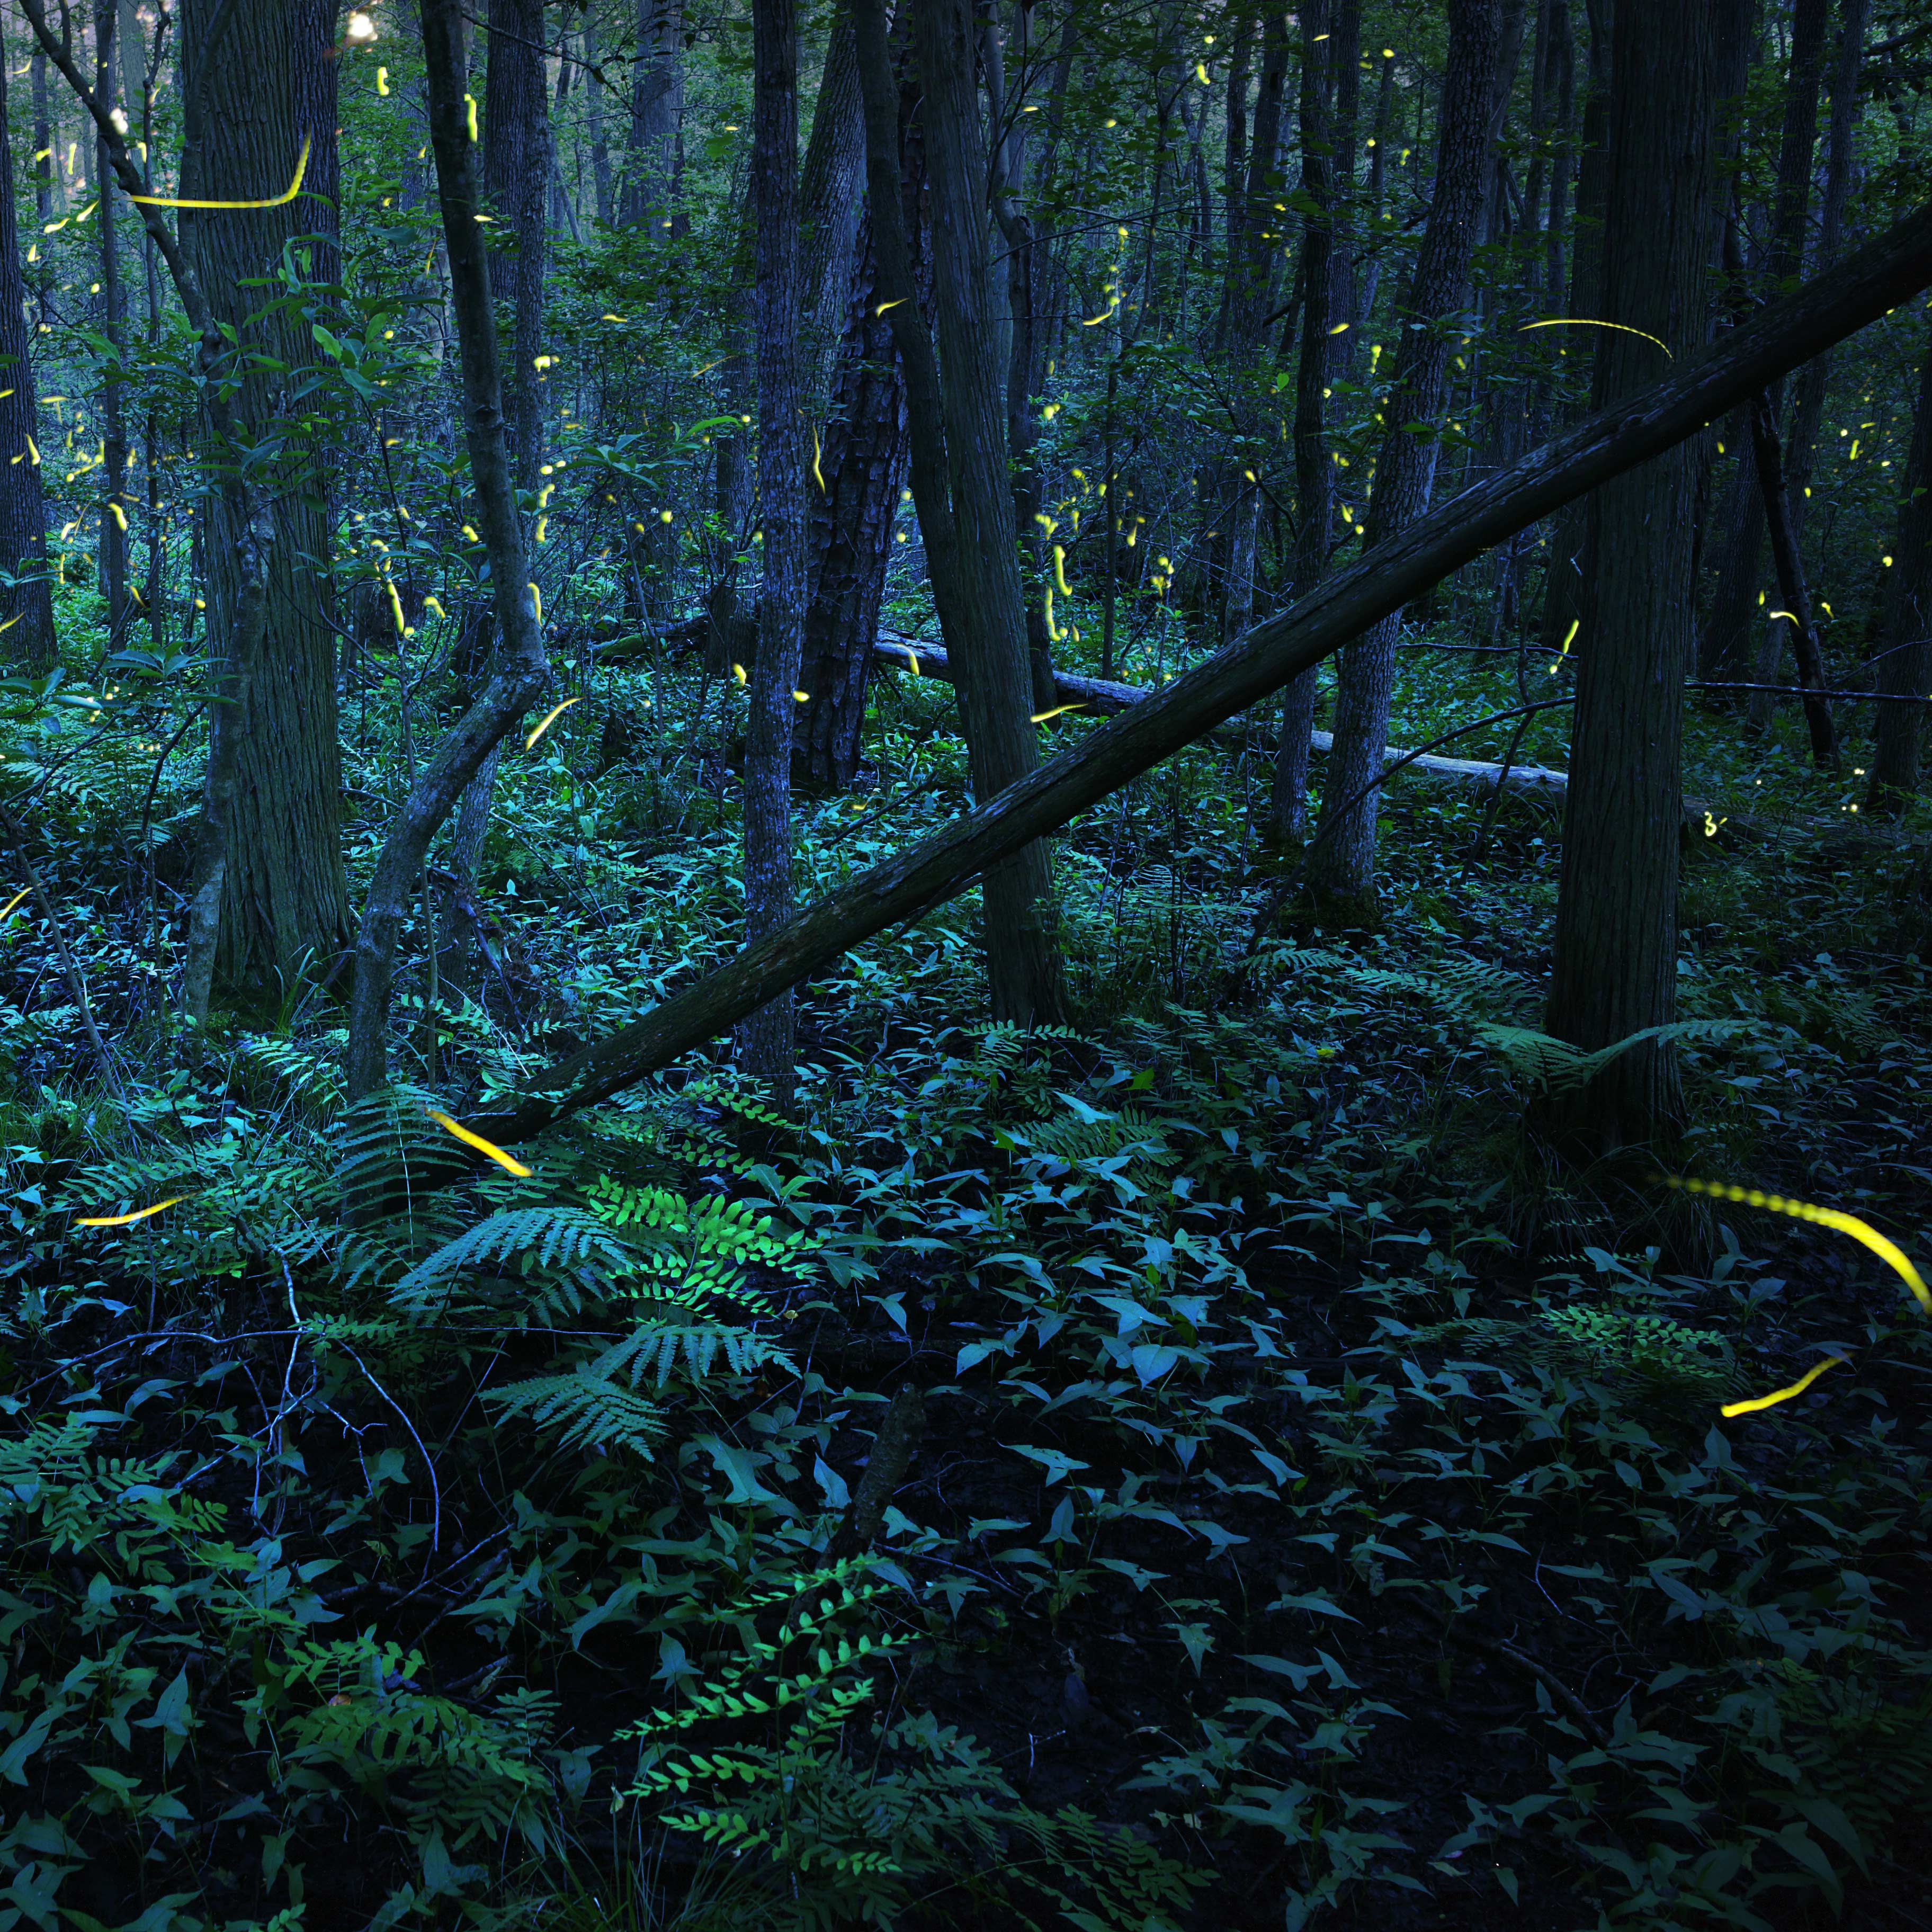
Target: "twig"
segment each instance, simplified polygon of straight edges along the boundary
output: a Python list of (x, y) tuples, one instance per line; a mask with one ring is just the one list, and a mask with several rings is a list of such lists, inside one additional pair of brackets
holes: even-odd
[(432, 1552), (439, 1550), (441, 1512), (440, 1483), (432, 1457), (408, 1415), (371, 1372), (358, 1353), (340, 1337), (332, 1336), (329, 1339), (349, 1354), (381, 1397), (397, 1413), (424, 1456), (432, 1486), (434, 1512), (432, 1530)]
[(1439, 1624), (1446, 1636), (1464, 1646), (1498, 1658), (1543, 1684), (1553, 1699), (1577, 1723), (1592, 1744), (1607, 1750), (1610, 1740), (1596, 1717), (1550, 1669), (1532, 1657), (1502, 1640), (1485, 1637), (1460, 1628), (1449, 1617), (1427, 1604), (1417, 1603), (1416, 1607)]
[(116, 1100), (125, 1107), (128, 1099), (98, 1028), (80, 970), (31, 856), (25, 830), (8, 809), (0, 805), (0, 820), (14, 848), (62, 962), (64, 975), (106, 1083)]

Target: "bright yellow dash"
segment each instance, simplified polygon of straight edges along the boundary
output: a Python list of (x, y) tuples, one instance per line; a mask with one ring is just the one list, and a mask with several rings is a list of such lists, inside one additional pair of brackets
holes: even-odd
[(1057, 586), (1062, 595), (1070, 597), (1072, 594), (1066, 576), (1064, 568), (1065, 552), (1064, 547), (1055, 544), (1054, 548), (1054, 569)]
[(278, 207), (292, 202), (301, 189), (310, 152), (310, 137), (304, 134), (293, 179), (288, 190), (279, 196), (260, 200), (226, 200), (134, 195), (128, 199), (140, 204), (202, 210), (243, 210)]
[(465, 93), (468, 136), (472, 144), (478, 141), (478, 104), (473, 94)]
[(540, 629), (543, 623), (542, 608), (540, 590), (533, 581), (526, 586), (531, 593), (535, 621)]
[(600, 320), (604, 322), (621, 324), (625, 323), (627, 319), (612, 313), (608, 312), (601, 316)]
[(1768, 611), (1768, 616), (1772, 619), (1785, 619), (1796, 624), (1799, 621), (1793, 613), (1782, 609)]
[(466, 1128), (445, 1113), (425, 1107), (425, 1114), (457, 1138), (481, 1152), (513, 1175), (528, 1178), (533, 1170), (519, 1162), (490, 1141)]
[(554, 707), (530, 734), (525, 740), (524, 749), (528, 752), (554, 722), (562, 712), (581, 700), (580, 695), (565, 700)]
[(1553, 318), (1523, 326), (1520, 333), (1551, 326), (1581, 326), (1603, 327), (1634, 334), (1651, 341), (1664, 350), (1667, 358), (1675, 359), (1667, 346), (1660, 339), (1646, 332), (1629, 326), (1595, 319), (1582, 318)]
[(124, 533), (128, 528), (127, 518), (119, 504), (111, 500), (106, 507), (113, 516), (121, 531)]
[(390, 92), (388, 85), (386, 66), (379, 66), (377, 71), (377, 90), (380, 95), (386, 97)]
[(822, 451), (819, 436), (815, 428), (813, 431), (814, 459), (812, 466), (813, 473), (822, 494), (829, 494), (820, 465)]
[(1332, 326), (1328, 332), (1330, 335), (1337, 335), (1348, 331), (1351, 326), (1345, 322)]
[(1100, 314), (1090, 318), (1083, 319), (1082, 326), (1090, 327), (1097, 326), (1106, 321), (1113, 315), (1118, 306), (1118, 298), (1110, 303), (1108, 308)]
[(1045, 722), (1065, 712), (1085, 708), (1085, 701), (1076, 701), (1057, 706), (1032, 716), (1029, 721), (1036, 724)]
[(152, 1206), (126, 1214), (114, 1216), (82, 1218), (75, 1225), (83, 1227), (110, 1228), (130, 1225), (146, 1220), (178, 1203), (187, 1197), (172, 1197)]
[(736, 680), (741, 686), (748, 683), (748, 676), (745, 667), (741, 664), (734, 662), (730, 668)]
[(875, 309), (875, 317), (882, 316), (892, 308), (904, 304), (909, 298), (901, 298), (879, 304)]
[(1568, 654), (1575, 637), (1580, 628), (1580, 619), (1574, 620), (1559, 652), (1560, 656)]
[(439, 617), (446, 617), (447, 613), (438, 598), (433, 596), (426, 596), (424, 601), (426, 608), (434, 610)]
[(0, 919), (4, 919), (28, 896), (32, 890), (31, 886), (22, 888), (10, 900), (4, 908), (0, 908)]
[(1765, 1409), (1802, 1395), (1828, 1367), (1844, 1363), (1846, 1358), (1835, 1355), (1823, 1358), (1795, 1383), (1766, 1395), (1721, 1406), (1720, 1414), (1727, 1419)]
[(1727, 1184), (1672, 1179), (1666, 1184), (1684, 1190), (1779, 1212), (1848, 1234), (1888, 1264), (1902, 1279), (1928, 1314), (1932, 1314), (1932, 1293), (1911, 1262), (1893, 1242), (1863, 1220), (1844, 1210), (1821, 1207)]

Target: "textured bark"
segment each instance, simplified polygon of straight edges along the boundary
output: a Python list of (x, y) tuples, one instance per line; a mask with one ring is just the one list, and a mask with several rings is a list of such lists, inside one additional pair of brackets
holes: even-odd
[[(1307, 595), (1325, 571), (1334, 516), (1334, 470), (1324, 430), (1324, 394), (1331, 377), (1330, 321), (1337, 286), (1334, 244), (1335, 178), (1324, 38), (1330, 32), (1328, 0), (1304, 0), (1299, 14), (1303, 46), (1300, 96), (1302, 188), (1310, 205), (1303, 247), (1304, 300), (1296, 380), (1293, 441), (1298, 524), (1293, 590), (1297, 598)], [(1273, 773), (1266, 836), (1275, 844), (1300, 844), (1309, 835), (1306, 791), (1315, 698), (1315, 674), (1311, 671), (1294, 680), (1286, 694), (1280, 740)]]
[(626, 160), (620, 212), (626, 224), (644, 225), (654, 236), (672, 232), (677, 171), (677, 148), (684, 92), (682, 60), (682, 7), (680, 0), (637, 0), (630, 111), (630, 149)]
[[(586, 82), (586, 127), (591, 157), (597, 221), (608, 228), (614, 220), (616, 212), (613, 176), (605, 121), (606, 82), (594, 71), (588, 74)], [(595, 9), (586, 8), (582, 16), (582, 52), (587, 69), (598, 70), (600, 61)]]
[[(32, 670), (47, 668), (54, 661), (56, 642), (46, 549), (46, 518), (41, 469), (28, 446), (38, 435), (37, 388), (32, 358), (26, 283), (16, 224), (11, 147), (8, 138), (4, 63), (0, 61), (0, 387), (8, 392), (0, 397), (0, 569), (20, 580), (0, 591), (0, 663)], [(44, 56), (40, 56), (38, 106), (44, 113)]]
[[(124, 644), (129, 619), (126, 480), (128, 453), (121, 372), (124, 357), (124, 301), (121, 276), (112, 165), (105, 142), (98, 136), (97, 171), (102, 185), (96, 220), (100, 262), (101, 331), (109, 345), (108, 364), (101, 377), (103, 496), (99, 514), (98, 551), (102, 590), (107, 604), (110, 646), (118, 650)], [(116, 34), (120, 14), (117, 0), (95, 0), (96, 97), (111, 103), (116, 96)]]
[[(1694, 448), (1687, 444), (1601, 488), (1591, 501), (1592, 580), (1586, 588), (1547, 1030), (1591, 1051), (1673, 1018), (1676, 977), (1682, 688), (1692, 661), (1690, 512), (1695, 480)], [(1604, 319), (1658, 337), (1686, 361), (1704, 344), (1712, 179), (1713, 41), (1709, 15), (1672, 0), (1617, 0), (1611, 178), (1606, 209)], [(1622, 1054), (1580, 1096), (1562, 1123), (1600, 1146), (1616, 1146), (1671, 1124), (1681, 1100), (1676, 1063), (1669, 1049), (1652, 1042)], [(1600, 331), (1592, 398), (1599, 410), (1612, 407), (1654, 376), (1660, 358), (1654, 346), (1619, 329)]]
[[(1452, 335), (1446, 325), (1466, 301), (1474, 242), (1490, 164), (1487, 141), (1502, 38), (1499, 0), (1450, 0), (1449, 46), (1435, 181), (1424, 242), (1401, 314), (1424, 326), (1404, 328), (1390, 394), (1378, 413), (1384, 431), (1368, 516), (1367, 542), (1373, 544), (1397, 532), (1426, 512), (1432, 491), (1438, 447), (1435, 422), (1443, 408)], [(1374, 917), (1374, 852), (1380, 793), (1370, 788), (1385, 747), (1401, 615), (1392, 611), (1343, 655), (1338, 691), (1334, 758), (1324, 791), (1322, 845), (1313, 849), (1308, 872), (1312, 889), (1346, 920)]]
[[(1680, 361), (1654, 388), (1600, 412), (1331, 574), (1315, 593), (1090, 734), (1002, 796), (984, 800), (966, 817), (828, 896), (786, 928), (620, 1032), (588, 1046), (539, 1076), (523, 1096), (472, 1124), (498, 1142), (526, 1139), (568, 1114), (609, 1098), (702, 1043), (784, 988), (798, 985), (854, 946), (959, 894), (976, 876), (1263, 699), (1490, 547), (1688, 438), (1774, 379), (1932, 285), (1932, 209), (1922, 209), (1847, 261), (1830, 278), (1751, 320), (1696, 362)], [(867, 77), (868, 145), (875, 121)], [(860, 13), (862, 72), (868, 31)]]
[[(963, 673), (960, 696), (975, 795), (985, 800), (1029, 776), (1039, 766), (1005, 434), (1003, 380), (992, 331), (992, 250), (984, 206), (986, 158), (980, 136), (971, 20), (961, 0), (924, 0), (914, 10), (914, 31), (925, 97), (926, 147), (932, 184), (937, 349), (919, 308), (900, 196), (898, 101), (880, 0), (856, 0), (854, 6), (867, 137), (868, 190), (880, 275), (907, 382), (913, 487), (941, 627)], [(994, 1018), (1027, 1025), (1057, 1020), (1064, 1008), (1057, 940), (1058, 916), (1046, 848), (1030, 844), (1002, 859), (983, 882), (988, 991)]]
[(862, 208), (864, 138), (852, 23), (849, 13), (842, 9), (833, 17), (800, 184), (800, 310), (803, 324), (801, 370), (802, 398), (808, 421), (821, 420), (844, 340), (847, 308)]
[(548, 672), (512, 481), (484, 231), (476, 220), (484, 200), (473, 145), (468, 136), (461, 0), (421, 0), (429, 116), (462, 374), (468, 452), (480, 527), (491, 567), (497, 634), (506, 642), (501, 668), (425, 763), (379, 854), (355, 945), (356, 966), (346, 1054), (346, 1085), (352, 1100), (379, 1088), (386, 1078), (387, 1025), (395, 947), (403, 921), (412, 907), (430, 843), (476, 774), (542, 691)]
[[(281, 446), (262, 476), (274, 515), (260, 654), (237, 667), (242, 733), (230, 818), (218, 976), (238, 985), (256, 985), (310, 950), (324, 957), (340, 950), (349, 924), (341, 851), (334, 635), (326, 620), (325, 567), (330, 544), (320, 449), (284, 421), (279, 382), (260, 372), (244, 380), (234, 400), (232, 436), (209, 421), (204, 460), (217, 475), (247, 460), (250, 448)], [(278, 196), (292, 177), (305, 136), (314, 161), (335, 142), (334, 109), (326, 77), (308, 74), (308, 67), (335, 68), (320, 14), (303, 0), (267, 0), (224, 10), (218, 0), (184, 0), (181, 20), (187, 109), (181, 180), (185, 196)], [(276, 278), (287, 241), (334, 224), (334, 208), (305, 194), (277, 208), (182, 212), (180, 236), (217, 320), (239, 331), (242, 347), (298, 369), (318, 355), (305, 320), (278, 312), (251, 323), (263, 292), (244, 281)], [(210, 636), (236, 637), (249, 589), (242, 560), (252, 554), (244, 508), (233, 492), (220, 491), (206, 502), (207, 604)]]
[[(1879, 688), (1906, 697), (1924, 698), (1932, 688), (1932, 338), (1929, 336), (1917, 398), (1912, 441), (1901, 486), (1898, 520), (1886, 590), (1886, 620), (1877, 670)], [(1879, 706), (1869, 794), (1870, 809), (1892, 812), (1919, 789), (1924, 710), (1916, 703)]]
[(806, 617), (798, 686), (808, 697), (797, 709), (793, 750), (794, 780), (806, 790), (826, 795), (848, 789), (856, 771), (866, 707), (866, 690), (899, 495), (908, 470), (908, 437), (904, 389), (889, 320), (878, 315), (877, 273), (867, 226), (862, 224), (862, 246), (852, 284), (846, 333), (819, 465), (825, 486), (812, 495), (809, 532), (811, 599)]
[(545, 374), (534, 366), (541, 350), (544, 317), (548, 232), (545, 215), (550, 171), (550, 133), (543, 54), (544, 0), (490, 0), (488, 74), (483, 103), (483, 186), (494, 217), (490, 268), (493, 290), (512, 306), (512, 352), (505, 400), (512, 431), (514, 470), (518, 488), (535, 489), (543, 458)]
[[(763, 546), (757, 658), (751, 670), (743, 788), (744, 884), (748, 944), (754, 945), (789, 922), (794, 910), (790, 802), (792, 753), (806, 601), (805, 458), (800, 413), (799, 192), (797, 124), (798, 26), (794, 0), (754, 0), (752, 198), (756, 226), (755, 320), (758, 388), (758, 496)], [(788, 1099), (794, 1073), (795, 1006), (790, 990), (745, 1018), (736, 1030), (736, 1055), (746, 1070), (772, 1082)]]

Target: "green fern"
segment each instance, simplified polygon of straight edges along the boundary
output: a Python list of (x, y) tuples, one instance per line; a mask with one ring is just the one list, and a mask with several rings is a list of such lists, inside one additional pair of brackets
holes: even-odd
[(531, 1300), (512, 1315), (553, 1317), (562, 1312), (580, 1312), (586, 1299), (607, 1299), (615, 1293), (616, 1282), (636, 1265), (636, 1257), (596, 1219), (568, 1204), (551, 1204), (494, 1213), (440, 1246), (405, 1274), (392, 1292), (392, 1305), (418, 1319), (432, 1318), (449, 1310), (459, 1286), (467, 1280), (473, 1290), (507, 1274), (530, 1285)]
[(593, 1448), (606, 1454), (616, 1448), (627, 1449), (646, 1460), (651, 1459), (652, 1444), (664, 1435), (666, 1424), (658, 1406), (598, 1372), (608, 1357), (572, 1372), (529, 1378), (482, 1394), (484, 1401), (496, 1406), (502, 1420), (526, 1415), (538, 1429), (556, 1432), (561, 1448)]

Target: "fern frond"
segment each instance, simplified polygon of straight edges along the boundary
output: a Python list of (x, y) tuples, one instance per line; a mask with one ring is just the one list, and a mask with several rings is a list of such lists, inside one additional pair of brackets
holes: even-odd
[(584, 1298), (610, 1296), (617, 1280), (637, 1266), (636, 1256), (596, 1218), (568, 1204), (550, 1204), (493, 1214), (436, 1249), (404, 1274), (392, 1294), (392, 1304), (422, 1319), (446, 1310), (462, 1276), (508, 1274), (539, 1280), (544, 1308), (560, 1303), (574, 1312), (581, 1309)]
[(796, 1365), (778, 1346), (756, 1333), (712, 1324), (646, 1324), (640, 1326), (587, 1366), (584, 1373), (599, 1378), (615, 1379), (621, 1372), (634, 1388), (647, 1376), (662, 1391), (681, 1361), (687, 1378), (696, 1384), (707, 1380), (722, 1353), (728, 1373), (744, 1376), (768, 1365), (796, 1375)]
[(584, 1367), (574, 1373), (533, 1378), (484, 1393), (483, 1400), (497, 1406), (502, 1419), (526, 1414), (536, 1428), (558, 1430), (560, 1448), (594, 1448), (607, 1453), (614, 1448), (626, 1448), (648, 1461), (653, 1443), (664, 1433), (665, 1424), (656, 1404)]

